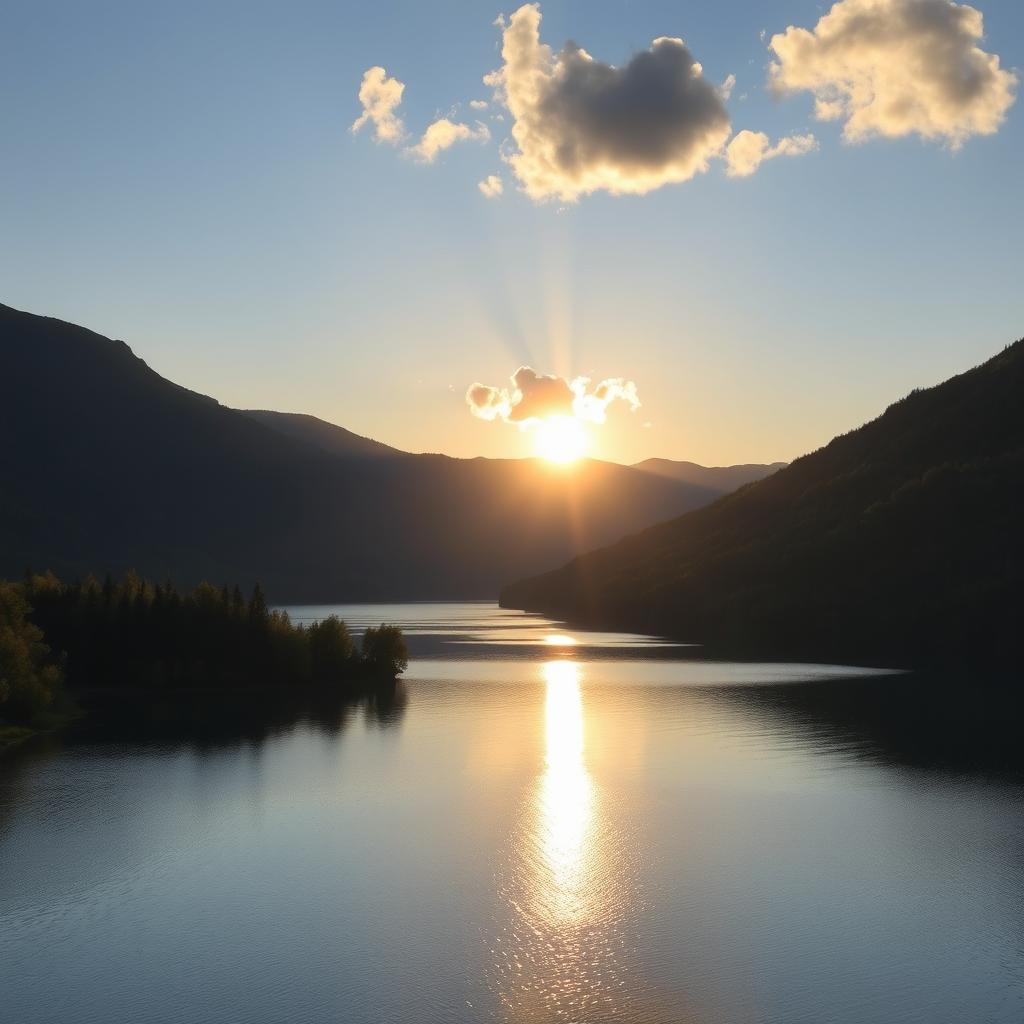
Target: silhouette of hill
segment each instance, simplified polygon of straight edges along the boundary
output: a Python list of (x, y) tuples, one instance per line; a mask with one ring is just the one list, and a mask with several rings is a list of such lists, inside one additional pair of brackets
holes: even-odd
[(278, 412), (265, 410), (240, 410), (244, 415), (285, 436), (313, 446), (326, 453), (342, 457), (363, 458), (375, 458), (401, 456), (408, 454), (383, 443), (357, 434), (311, 415)]
[(261, 580), (274, 601), (293, 601), (494, 597), (503, 580), (527, 575), (631, 531), (715, 499), (716, 490), (591, 460), (566, 470), (534, 460), (454, 459), (439, 455), (406, 455), (312, 418), (235, 411), (160, 377), (127, 347), (76, 325), (0, 307), (0, 577), (49, 568), (66, 579), (133, 568), (143, 575), (189, 587), (203, 579), (236, 581), (246, 588)]
[(897, 402), (877, 419), (767, 477), (705, 507), (578, 558), (558, 570), (505, 587), (501, 603), (602, 626), (658, 633), (704, 643), (712, 653), (851, 660), (908, 665), (1014, 661), (1024, 612), (1024, 544), (1020, 513), (1024, 505), (1024, 340), (976, 368)]
[(705, 487), (725, 493), (729, 493), (750, 482), (761, 479), (784, 467), (787, 463), (779, 462), (768, 464), (747, 464), (723, 467), (705, 467), (692, 462), (653, 458), (635, 464), (633, 468), (646, 472)]

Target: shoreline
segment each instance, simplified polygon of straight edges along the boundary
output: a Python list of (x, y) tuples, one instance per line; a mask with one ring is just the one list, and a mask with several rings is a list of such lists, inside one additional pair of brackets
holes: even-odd
[(39, 717), (35, 724), (24, 725), (0, 722), (0, 759), (34, 739), (60, 731), (82, 717), (85, 712), (77, 708), (66, 712), (49, 712)]

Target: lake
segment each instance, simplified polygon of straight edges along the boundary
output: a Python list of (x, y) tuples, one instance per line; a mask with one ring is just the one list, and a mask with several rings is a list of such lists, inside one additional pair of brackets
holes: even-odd
[(1024, 780), (1012, 701), (972, 679), (938, 680), (828, 666), (721, 663), (699, 660), (699, 650), (632, 636), (584, 633), (485, 603), (289, 609), (298, 620), (338, 612), (355, 629), (389, 620), (406, 629), (414, 656), (402, 685), (386, 698), (289, 722), (212, 729), (186, 740), (167, 728), (134, 738), (87, 720), (65, 737), (46, 737), (0, 762), (0, 1019), (18, 1024), (188, 1022), (626, 1022), (630, 1024), (854, 1024), (1014, 1022), (1024, 1020)]

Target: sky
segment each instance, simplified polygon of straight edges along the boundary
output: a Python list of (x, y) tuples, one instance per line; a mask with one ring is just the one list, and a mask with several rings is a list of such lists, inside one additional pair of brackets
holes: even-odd
[(81, 324), (126, 342), (160, 374), (235, 407), (308, 412), (406, 450), (489, 457), (531, 455), (537, 439), (514, 406), (533, 398), (510, 379), (523, 366), (586, 427), (591, 455), (628, 463), (654, 456), (715, 464), (789, 460), (874, 417), (896, 398), (977, 364), (1023, 334), (1024, 132), (1016, 69), (1024, 67), (1024, 6), (1017, 0), (984, 0), (957, 8), (943, 0), (642, 2), (638, 0), (543, 1), (536, 9), (473, 3), (65, 2), (6, 0), (0, 44), (0, 303)]

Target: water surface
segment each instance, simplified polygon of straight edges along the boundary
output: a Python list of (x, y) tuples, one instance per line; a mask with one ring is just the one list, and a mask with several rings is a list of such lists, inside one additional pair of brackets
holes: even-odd
[[(384, 700), (257, 728), (226, 726), (189, 740), (161, 731), (142, 741), (90, 725), (63, 739), (48, 739), (0, 765), (0, 1019), (20, 1022), (474, 1022), (621, 1021), (639, 1024), (1017, 1022), (1024, 1018), (1024, 805), (1015, 729), (998, 699), (967, 678), (957, 685), (831, 666), (712, 663), (649, 638), (584, 633), (482, 603), (338, 608), (355, 629), (389, 620), (408, 630), (414, 654), (403, 689)], [(296, 618), (317, 618), (331, 609), (292, 609)]]

